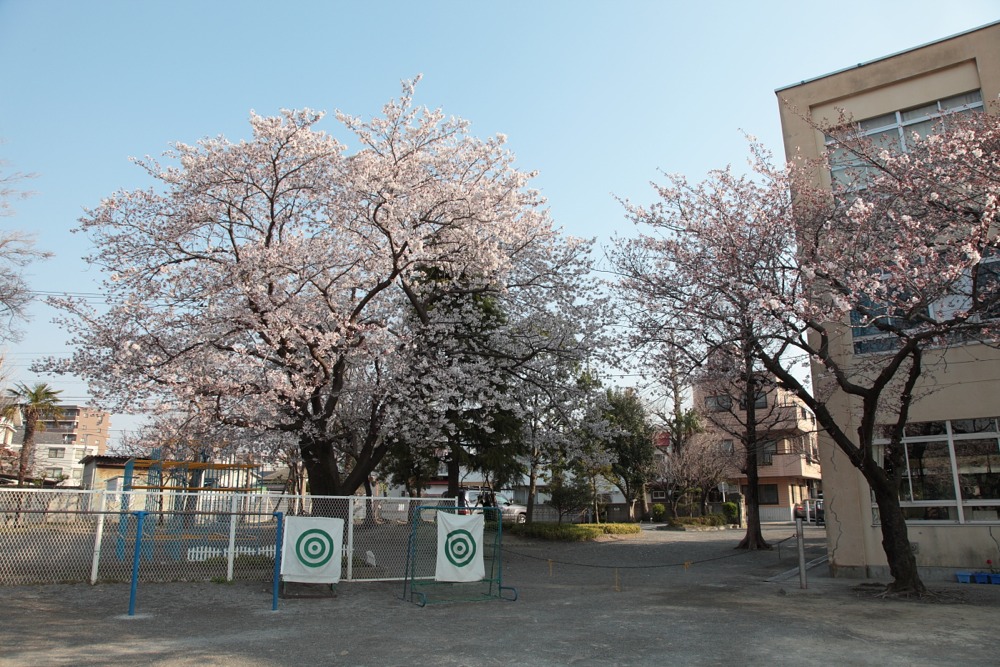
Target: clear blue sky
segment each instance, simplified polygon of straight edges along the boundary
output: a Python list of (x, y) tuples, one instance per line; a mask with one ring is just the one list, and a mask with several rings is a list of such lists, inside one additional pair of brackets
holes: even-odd
[[(117, 189), (147, 186), (143, 172), (128, 162), (129, 156), (159, 155), (174, 141), (188, 142), (221, 134), (234, 141), (247, 136), (249, 110), (271, 115), (281, 108), (310, 108), (370, 116), (399, 91), (399, 81), (423, 74), (416, 102), (471, 121), (474, 135), (506, 134), (521, 168), (540, 171), (536, 184), (547, 198), (555, 221), (570, 233), (607, 242), (617, 233), (631, 233), (613, 194), (647, 203), (660, 170), (700, 178), (711, 168), (744, 163), (744, 131), (761, 139), (780, 157), (782, 148), (775, 89), (1000, 20), (1000, 4), (994, 0), (925, 1), (845, 0), (836, 3), (719, 1), (709, 2), (545, 0), (380, 2), (208, 0), (0, 0), (0, 62), (4, 63), (0, 101), (0, 155), (15, 170), (39, 174), (27, 187), (38, 192), (0, 225), (36, 232), (39, 246), (56, 256), (32, 269), (32, 288), (42, 292), (97, 292), (100, 275), (81, 259), (89, 251), (86, 238), (70, 233), (80, 214)], [(33, 357), (68, 353), (64, 335), (50, 323), (53, 311), (39, 303), (23, 342), (7, 349), (15, 381), (48, 381), (72, 401), (86, 401), (86, 386), (68, 378), (35, 377), (26, 370)], [(320, 127), (346, 139), (331, 114)], [(114, 418), (115, 429), (131, 426), (133, 419)]]

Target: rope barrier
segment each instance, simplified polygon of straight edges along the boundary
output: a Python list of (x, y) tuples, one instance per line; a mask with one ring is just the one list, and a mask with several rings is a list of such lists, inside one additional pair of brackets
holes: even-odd
[[(558, 564), (579, 567), (599, 569), (621, 569), (625, 570), (656, 569), (675, 567), (682, 567), (687, 571), (692, 565), (723, 560), (730, 558), (747, 555), (752, 552), (748, 550), (742, 550), (720, 556), (698, 560), (688, 560), (680, 562), (651, 565), (605, 565), (563, 561), (546, 557), (534, 556), (502, 547), (500, 549), (505, 553), (533, 560), (546, 561), (549, 565), (551, 575), (551, 564)], [(794, 534), (773, 544), (778, 545), (795, 538)]]

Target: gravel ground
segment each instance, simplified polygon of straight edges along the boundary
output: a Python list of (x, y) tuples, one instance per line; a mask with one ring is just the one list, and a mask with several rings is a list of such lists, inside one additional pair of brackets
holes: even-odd
[[(810, 570), (808, 589), (799, 588), (796, 550), (791, 539), (772, 551), (745, 554), (732, 549), (742, 534), (735, 531), (691, 532), (644, 530), (642, 536), (579, 544), (556, 544), (505, 537), (503, 549), (504, 584), (518, 588), (518, 601), (457, 602), (419, 607), (402, 599), (403, 583), (340, 583), (335, 598), (283, 599), (273, 612), (270, 582), (140, 584), (136, 616), (128, 617), (128, 585), (48, 585), (5, 588), (0, 634), (0, 665), (303, 665), (560, 665), (997, 665), (996, 619), (1000, 617), (1000, 586), (933, 584), (939, 596), (932, 602), (878, 599), (863, 582), (829, 578), (823, 565)], [(823, 554), (823, 530), (807, 528), (807, 559)], [(764, 532), (772, 543), (792, 536), (793, 526), (770, 526)]]

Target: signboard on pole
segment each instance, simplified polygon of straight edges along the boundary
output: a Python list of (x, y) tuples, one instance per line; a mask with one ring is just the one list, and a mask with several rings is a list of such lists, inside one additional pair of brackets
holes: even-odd
[(285, 522), (282, 544), (281, 577), (284, 581), (306, 583), (339, 583), (341, 576), (342, 552), (344, 520), (339, 518), (298, 517), (288, 517)]

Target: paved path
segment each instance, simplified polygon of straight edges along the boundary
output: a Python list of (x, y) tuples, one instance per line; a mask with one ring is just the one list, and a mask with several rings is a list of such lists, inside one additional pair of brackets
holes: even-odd
[[(278, 612), (272, 612), (269, 583), (141, 584), (136, 617), (127, 617), (128, 585), (63, 585), (4, 588), (0, 625), (0, 665), (340, 665), (545, 666), (566, 665), (990, 665), (1000, 662), (996, 632), (1000, 609), (1000, 586), (934, 584), (946, 597), (939, 603), (881, 600), (858, 588), (858, 581), (829, 579), (822, 566), (810, 572), (809, 589), (800, 590), (797, 575), (773, 584), (766, 580), (795, 566), (797, 557), (792, 540), (773, 551), (745, 554), (732, 550), (740, 534), (732, 531), (695, 533), (647, 530), (638, 538), (570, 545), (504, 539), (504, 583), (518, 587), (520, 600), (430, 605), (422, 609), (400, 599), (402, 583), (341, 584), (336, 598), (282, 600)], [(821, 529), (808, 528), (809, 557), (823, 553)], [(778, 526), (764, 531), (771, 542), (793, 535), (792, 526)]]

